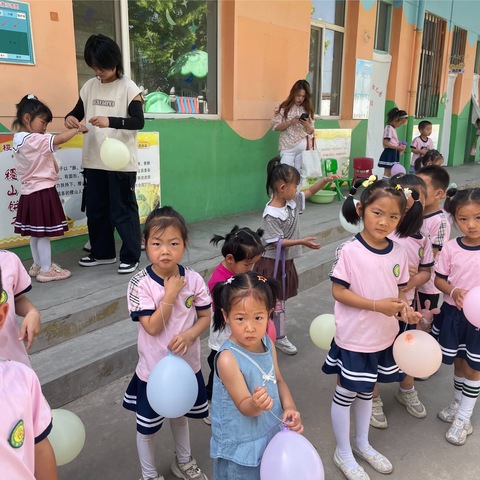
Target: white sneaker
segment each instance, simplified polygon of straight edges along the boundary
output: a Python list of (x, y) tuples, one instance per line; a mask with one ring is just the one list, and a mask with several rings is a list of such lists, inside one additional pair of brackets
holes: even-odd
[(395, 395), (396, 400), (406, 407), (407, 412), (411, 415), (417, 418), (422, 418), (426, 417), (427, 413), (425, 408), (418, 398), (418, 395), (416, 390), (407, 393), (402, 391), (401, 389), (398, 389)]
[(276, 340), (275, 345), (276, 347), (284, 353), (288, 355), (295, 355), (298, 351), (296, 347), (288, 340), (287, 336), (284, 337)]
[(372, 411), (370, 422), (371, 426), (378, 429), (384, 429), (388, 427), (388, 422), (385, 415), (383, 411), (383, 403), (380, 396), (376, 396), (378, 397), (373, 398)]
[(178, 478), (185, 480), (208, 480), (208, 478), (201, 470), (197, 465), (196, 461), (192, 456), (190, 461), (186, 463), (179, 463), (175, 455), (175, 458), (171, 466), (171, 472)]
[(455, 419), (455, 415), (457, 414), (459, 407), (460, 403), (456, 400), (455, 400), (451, 402), (451, 404), (439, 412), (437, 413), (437, 417), (441, 420), (448, 423), (452, 423)]
[(473, 433), (473, 428), (471, 423), (465, 421), (457, 417), (453, 422), (450, 428), (446, 434), (446, 439), (449, 443), (460, 446), (466, 443), (467, 436)]

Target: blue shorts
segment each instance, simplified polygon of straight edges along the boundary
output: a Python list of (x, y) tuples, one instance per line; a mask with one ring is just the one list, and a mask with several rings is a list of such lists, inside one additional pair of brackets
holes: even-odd
[(335, 374), (339, 375), (340, 385), (350, 391), (363, 393), (372, 392), (377, 382), (385, 383), (398, 382), (405, 378), (405, 374), (400, 370), (393, 357), (393, 345), (379, 352), (369, 353), (351, 351), (338, 347), (333, 339), (328, 355), (322, 368), (324, 373), (329, 374)]
[(453, 364), (455, 358), (463, 358), (473, 370), (480, 371), (480, 330), (468, 321), (462, 311), (451, 305), (444, 302), (441, 308), (441, 312), (435, 318), (432, 325), (432, 334), (439, 342), (442, 352), (442, 362), (449, 365)]
[(214, 480), (260, 480), (260, 466), (252, 467), (243, 466), (231, 461), (221, 458), (214, 458)]
[[(145, 435), (151, 435), (155, 433), (162, 427), (165, 417), (161, 416), (153, 410), (148, 401), (146, 392), (147, 382), (140, 380), (136, 373), (135, 373), (127, 388), (123, 402), (123, 407), (129, 410), (136, 412), (137, 428), (138, 432)], [(201, 369), (196, 374), (198, 385), (198, 395), (195, 404), (192, 408), (185, 416), (191, 418), (206, 418), (208, 415), (208, 404), (206, 390)]]

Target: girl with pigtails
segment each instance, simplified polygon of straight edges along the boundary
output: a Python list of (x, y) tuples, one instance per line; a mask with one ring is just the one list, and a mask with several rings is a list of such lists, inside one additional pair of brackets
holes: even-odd
[[(348, 223), (357, 224), (363, 219), (363, 230), (354, 237), (337, 248), (336, 257), (330, 275), (335, 306), (336, 333), (326, 360), (322, 368), (325, 374), (337, 374), (337, 382), (331, 408), (332, 424), (337, 443), (334, 455), (334, 462), (347, 479), (368, 480), (369, 476), (355, 458), (364, 460), (380, 473), (387, 474), (394, 469), (389, 460), (370, 445), (368, 436), (372, 409), (372, 394), (376, 381), (391, 382), (402, 380), (403, 375), (393, 359), (392, 346), (399, 331), (398, 318), (406, 323), (417, 323), (420, 317), (409, 305), (402, 288), (408, 284), (409, 278), (408, 258), (403, 248), (387, 237), (395, 231), (401, 236), (409, 236), (419, 230), (422, 219), (412, 207), (406, 212), (407, 200), (404, 189), (399, 185), (383, 180), (376, 181), (372, 178), (362, 183), (365, 187), (356, 206), (353, 198), (363, 181), (356, 181), (342, 207), (342, 212)], [(355, 434), (350, 442), (350, 410), (354, 413)]]

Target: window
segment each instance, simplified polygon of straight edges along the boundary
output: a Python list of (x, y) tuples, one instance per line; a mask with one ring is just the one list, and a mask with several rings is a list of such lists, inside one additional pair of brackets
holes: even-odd
[[(311, 35), (310, 40), (309, 73), (307, 78), (311, 84), (314, 107), (316, 113), (322, 116), (340, 116), (340, 101), (343, 55), (345, 4), (343, 0), (312, 1)], [(328, 23), (323, 19), (327, 19), (336, 23)]]
[(444, 44), (446, 28), (446, 21), (427, 12), (425, 15), (424, 30), (421, 52), (420, 67), (417, 91), (416, 108), (416, 118), (436, 117), (438, 113), (438, 107), (440, 99), (440, 88), (442, 69), (442, 61), (444, 49)]
[(122, 49), (124, 56), (131, 55), (124, 60), (125, 71), (137, 84), (145, 89), (145, 111), (149, 113), (186, 113), (190, 114), (217, 113), (217, 1), (207, 0), (186, 0), (182, 1), (168, 0), (129, 1), (124, 0), (74, 0), (73, 5), (78, 76), (80, 88), (93, 74), (83, 59), (83, 51), (86, 40), (92, 34), (101, 33), (115, 39)]
[(380, 0), (378, 3), (377, 10), (376, 27), (374, 49), (385, 52), (389, 52), (390, 40), (391, 23), (392, 15), (392, 7), (391, 3), (384, 0)]
[(450, 59), (449, 72), (452, 73), (464, 73), (464, 69), (465, 65), (464, 61), (465, 59), (465, 52), (467, 37), (467, 31), (459, 27), (455, 26), (453, 32), (452, 46)]

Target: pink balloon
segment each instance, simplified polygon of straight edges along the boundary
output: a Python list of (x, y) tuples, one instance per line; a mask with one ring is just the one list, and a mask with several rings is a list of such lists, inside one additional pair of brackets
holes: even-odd
[(277, 337), (276, 332), (275, 324), (274, 324), (273, 320), (269, 319), (267, 325), (267, 334), (268, 336), (272, 341), (274, 345)]
[(400, 174), (405, 174), (406, 172), (406, 170), (404, 166), (399, 163), (396, 163), (392, 166), (391, 171), (391, 176), (393, 176), (402, 173)]
[(463, 312), (468, 321), (473, 325), (478, 328), (480, 328), (480, 285), (472, 289), (465, 295), (463, 305)]
[(284, 427), (281, 431), (274, 436), (267, 446), (262, 458), (260, 468), (260, 476), (261, 480), (290, 480), (294, 479), (311, 480), (324, 480), (324, 470), (322, 462), (316, 450), (310, 442), (302, 435), (292, 431)]
[(442, 359), (442, 355), (440, 347), (436, 340), (427, 333), (419, 330), (410, 330), (404, 332), (398, 336), (393, 345), (393, 354), (395, 361), (402, 371), (411, 376), (416, 377), (424, 377), (429, 376), (436, 372), (440, 367)]

